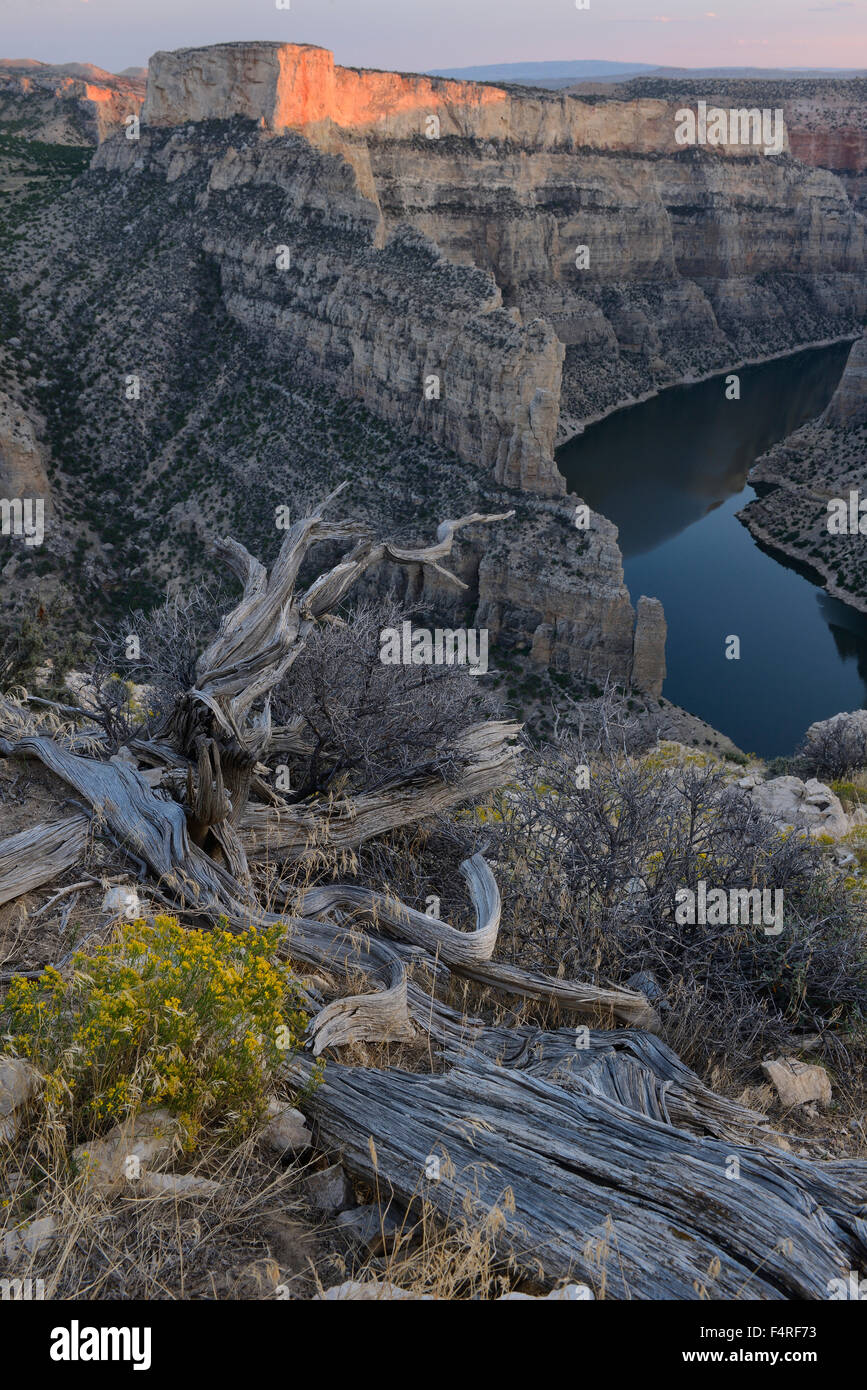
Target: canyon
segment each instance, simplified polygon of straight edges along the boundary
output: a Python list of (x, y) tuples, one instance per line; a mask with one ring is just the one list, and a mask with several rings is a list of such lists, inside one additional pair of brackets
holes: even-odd
[[(22, 383), (19, 403), (44, 414), (60, 504), (83, 511), (85, 486), (98, 486), (111, 506), (96, 549), (100, 563), (169, 581), (185, 563), (198, 563), (196, 537), (224, 518), (257, 549), (274, 503), (348, 477), (363, 510), (412, 534), (450, 498), (458, 515), (469, 490), (481, 511), (518, 504), (516, 521), (492, 547), (457, 546), (474, 621), (536, 665), (595, 682), (610, 674), (658, 696), (664, 673), (665, 622), (659, 605), (644, 597), (634, 609), (624, 583), (615, 527), (596, 514), (586, 535), (577, 536), (554, 449), (591, 420), (669, 385), (815, 342), (856, 335), (866, 311), (864, 218), (839, 174), (819, 165), (829, 149), (802, 139), (803, 112), (790, 122), (798, 83), (787, 84), (785, 152), (769, 157), (742, 146), (680, 149), (674, 137), (680, 94), (583, 96), (337, 67), (329, 51), (307, 45), (235, 43), (156, 54), (150, 63), (138, 139), (129, 139), (117, 103), (90, 126), (97, 149), (90, 168), (43, 216), (38, 234), (18, 240), (10, 284), (21, 305), (31, 379)], [(140, 374), (143, 390), (132, 417), (119, 386), (127, 373)], [(60, 381), (63, 373), (81, 383), (74, 403)], [(454, 605), (454, 599), (425, 590), (412, 597)], [(131, 78), (122, 100), (140, 102)], [(37, 97), (19, 90), (18, 112)]]

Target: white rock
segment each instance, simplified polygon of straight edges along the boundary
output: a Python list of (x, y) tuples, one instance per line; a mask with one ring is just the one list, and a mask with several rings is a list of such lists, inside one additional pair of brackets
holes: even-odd
[(268, 1105), (269, 1122), (263, 1132), (262, 1139), (267, 1146), (280, 1153), (301, 1151), (312, 1145), (312, 1135), (306, 1124), (303, 1114), (298, 1110), (279, 1100), (271, 1099)]
[(51, 1243), (56, 1237), (58, 1233), (54, 1217), (50, 1215), (30, 1222), (21, 1232), (21, 1236), (24, 1247), (31, 1254), (37, 1253)]
[(534, 1295), (518, 1292), (513, 1292), (503, 1295), (496, 1301), (549, 1301), (553, 1300), (582, 1301), (594, 1300), (595, 1296), (588, 1285), (572, 1283), (557, 1289), (553, 1290), (546, 1295)]
[(214, 1197), (222, 1190), (222, 1183), (194, 1175), (171, 1174), (145, 1171), (135, 1189), (149, 1196), (170, 1196), (183, 1198)]
[(117, 1125), (103, 1138), (78, 1145), (73, 1151), (73, 1158), (78, 1170), (86, 1173), (88, 1187), (107, 1195), (123, 1188), (126, 1184), (140, 1181), (144, 1171), (159, 1164), (171, 1156), (180, 1127), (176, 1118), (167, 1110), (155, 1109), (142, 1112), (134, 1118)]
[(0, 1142), (11, 1143), (19, 1129), (19, 1117), (17, 1112), (22, 1105), (38, 1092), (41, 1084), (41, 1077), (38, 1071), (26, 1061), (7, 1057), (0, 1057)]
[(772, 779), (753, 788), (751, 794), (758, 805), (773, 818), (780, 829), (790, 829), (795, 826), (804, 826), (812, 836), (828, 835), (836, 838), (849, 832), (850, 822), (838, 798), (830, 788), (814, 779), (809, 779), (806, 783), (797, 777), (785, 776)]
[(364, 1301), (381, 1300), (409, 1300), (432, 1301), (432, 1295), (415, 1293), (398, 1287), (386, 1281), (373, 1280), (364, 1282), (348, 1281), (330, 1288), (318, 1297), (320, 1301), (357, 1300)]
[(815, 1101), (826, 1106), (830, 1103), (832, 1095), (831, 1083), (826, 1070), (821, 1066), (806, 1063), (791, 1057), (764, 1062), (761, 1069), (775, 1087), (783, 1106), (794, 1107)]
[[(318, 1297), (323, 1301), (354, 1300), (365, 1301), (382, 1300), (408, 1300), (433, 1301), (433, 1295), (415, 1293), (398, 1287), (386, 1281), (348, 1281), (330, 1288)], [(517, 1292), (502, 1295), (497, 1301), (542, 1301), (577, 1300), (586, 1301), (594, 1299), (593, 1291), (587, 1286), (580, 1284), (569, 1284), (546, 1295), (533, 1295)]]
[(112, 916), (123, 916), (133, 920), (142, 916), (142, 905), (136, 889), (126, 886), (118, 886), (109, 889), (104, 895), (101, 911)]
[(0, 1060), (0, 1117), (8, 1115), (32, 1097), (40, 1086), (40, 1074), (31, 1064), (24, 1060), (2, 1056)]

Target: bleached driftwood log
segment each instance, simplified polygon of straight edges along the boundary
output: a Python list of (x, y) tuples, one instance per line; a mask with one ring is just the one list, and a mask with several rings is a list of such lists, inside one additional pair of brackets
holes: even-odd
[(51, 881), (81, 860), (85, 852), (89, 833), (89, 819), (83, 815), (74, 815), (46, 824), (37, 824), (0, 841), (0, 906)]
[[(342, 1154), (347, 1167), (378, 1188), (381, 1201), (409, 1204), (423, 1197), (446, 1223), (464, 1217), (487, 1226), (497, 1250), (528, 1276), (546, 1283), (578, 1278), (609, 1299), (826, 1299), (830, 1281), (863, 1267), (867, 1249), (862, 1211), (867, 1195), (867, 1163), (821, 1164), (780, 1152), (692, 1134), (649, 1113), (659, 1104), (658, 1078), (650, 1067), (641, 1085), (632, 1077), (627, 1107), (597, 1083), (569, 1089), (547, 1077), (499, 1065), (479, 1052), (468, 1052), (443, 1075), (425, 1075), (331, 1065), (305, 1108), (316, 1123), (319, 1142)], [(733, 1156), (739, 1163), (739, 1177), (731, 1178)]]
[(367, 839), (450, 810), (463, 803), (481, 800), (514, 778), (517, 769), (515, 749), (509, 744), (521, 727), (509, 721), (492, 721), (469, 728), (457, 745), (457, 753), (465, 760), (459, 784), (428, 777), (376, 793), (362, 794), (318, 805), (287, 807), (249, 805), (241, 821), (241, 835), (249, 860), (287, 861), (322, 852), (354, 848)]

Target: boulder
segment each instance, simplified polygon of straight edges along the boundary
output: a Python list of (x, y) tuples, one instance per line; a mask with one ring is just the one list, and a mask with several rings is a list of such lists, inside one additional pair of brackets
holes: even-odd
[(72, 1155), (76, 1168), (85, 1173), (88, 1187), (105, 1195), (109, 1195), (121, 1189), (129, 1182), (139, 1181), (144, 1170), (155, 1167), (171, 1157), (180, 1129), (178, 1120), (165, 1108), (145, 1111), (115, 1126), (103, 1139), (89, 1141), (75, 1147)]
[(850, 823), (839, 799), (829, 787), (815, 779), (805, 781), (793, 776), (781, 776), (762, 783), (752, 789), (751, 794), (758, 805), (774, 819), (780, 829), (790, 829), (797, 826), (806, 828), (812, 836), (827, 835), (835, 838), (849, 833)]
[(299, 1152), (312, 1146), (312, 1135), (306, 1124), (303, 1114), (298, 1110), (276, 1099), (270, 1099), (268, 1106), (269, 1121), (262, 1134), (262, 1142), (278, 1153)]
[(351, 1185), (342, 1165), (336, 1164), (311, 1174), (305, 1180), (303, 1186), (305, 1194), (311, 1205), (322, 1215), (333, 1216), (353, 1206), (353, 1197)]
[(762, 1063), (762, 1070), (775, 1087), (781, 1102), (787, 1109), (814, 1102), (827, 1106), (831, 1102), (832, 1090), (830, 1080), (825, 1069), (818, 1065), (808, 1064), (790, 1056)]

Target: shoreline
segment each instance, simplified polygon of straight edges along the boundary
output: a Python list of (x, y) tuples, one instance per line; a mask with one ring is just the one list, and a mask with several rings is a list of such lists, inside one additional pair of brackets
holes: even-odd
[(555, 463), (558, 451), (583, 434), (587, 428), (622, 410), (628, 410), (668, 391), (697, 384), (724, 377), (745, 367), (757, 366), (781, 360), (800, 353), (834, 346), (846, 342), (855, 343), (861, 335), (857, 332), (803, 344), (771, 355), (744, 359), (732, 365), (716, 369), (703, 375), (685, 377), (678, 381), (654, 388), (638, 396), (628, 398), (610, 408), (575, 423), (577, 427), (555, 443), (554, 455)]
[(827, 575), (815, 559), (807, 560), (795, 549), (777, 540), (761, 526), (745, 517), (745, 508), (735, 514), (737, 518), (755, 540), (763, 545), (768, 551), (795, 561), (800, 569), (806, 572), (804, 576), (811, 583), (856, 612), (867, 616), (867, 599), (863, 599), (839, 588), (831, 577)]

